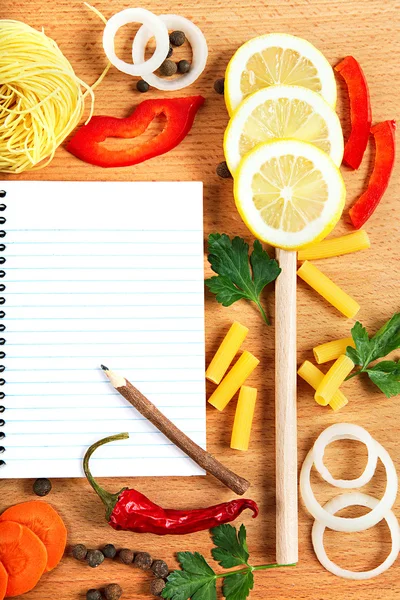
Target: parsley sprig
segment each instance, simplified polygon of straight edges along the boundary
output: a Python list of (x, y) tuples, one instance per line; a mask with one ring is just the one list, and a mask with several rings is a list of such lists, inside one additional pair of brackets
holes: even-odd
[(346, 351), (347, 356), (360, 368), (354, 371), (347, 379), (349, 379), (365, 372), (372, 382), (389, 398), (400, 393), (400, 361), (381, 361), (371, 367), (371, 363), (378, 359), (386, 356), (392, 351), (400, 348), (400, 313), (396, 313), (388, 322), (384, 324), (381, 328), (374, 336), (370, 338), (366, 330), (360, 322), (356, 322), (351, 332), (356, 348), (348, 347)]
[(242, 569), (227, 571), (217, 574), (199, 552), (179, 552), (177, 556), (182, 570), (174, 570), (168, 577), (166, 586), (162, 593), (163, 598), (173, 600), (217, 600), (217, 595), (216, 581), (223, 578), (222, 592), (226, 600), (246, 600), (254, 585), (254, 572), (257, 571), (292, 565), (284, 565), (272, 564), (253, 566), (249, 564), (249, 553), (246, 538), (246, 527), (242, 524), (238, 532), (234, 526), (227, 524), (223, 524), (211, 530), (211, 536), (215, 546), (211, 552), (214, 559), (223, 567), (229, 569), (233, 567), (243, 566)]
[(226, 307), (241, 299), (246, 299), (254, 302), (258, 307), (265, 322), (269, 325), (269, 321), (260, 300), (261, 293), (266, 286), (277, 278), (281, 271), (276, 259), (271, 259), (258, 240), (254, 240), (253, 249), (249, 259), (249, 245), (241, 238), (237, 236), (231, 240), (228, 235), (215, 233), (209, 235), (208, 244), (208, 259), (212, 269), (217, 275), (206, 280), (206, 284), (212, 293), (216, 294), (216, 300)]

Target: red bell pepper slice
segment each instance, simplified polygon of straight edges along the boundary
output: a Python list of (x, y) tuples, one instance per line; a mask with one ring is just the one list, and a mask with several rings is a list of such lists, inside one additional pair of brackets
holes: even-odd
[[(177, 146), (185, 137), (191, 128), (197, 111), (204, 102), (203, 96), (193, 96), (185, 98), (153, 99), (142, 101), (128, 118), (117, 118), (105, 116), (94, 116), (87, 125), (81, 127), (67, 145), (67, 150), (78, 158), (91, 164), (103, 167), (110, 167), (131, 166), (167, 152)], [(127, 139), (136, 137), (143, 134), (155, 117), (163, 114), (166, 118), (166, 124), (162, 132), (146, 142), (119, 150), (111, 150), (100, 144), (110, 137)]]
[(343, 77), (347, 85), (348, 89), (350, 103), (351, 133), (345, 145), (343, 160), (347, 165), (354, 169), (358, 169), (361, 163), (368, 142), (372, 119), (370, 100), (369, 92), (366, 79), (362, 70), (359, 64), (355, 58), (351, 56), (346, 56), (335, 68)]
[(393, 120), (389, 120), (377, 124), (370, 129), (375, 139), (376, 153), (374, 167), (366, 190), (357, 200), (349, 212), (352, 223), (356, 229), (360, 229), (373, 213), (380, 201), (388, 185), (395, 161), (395, 136), (396, 122)]

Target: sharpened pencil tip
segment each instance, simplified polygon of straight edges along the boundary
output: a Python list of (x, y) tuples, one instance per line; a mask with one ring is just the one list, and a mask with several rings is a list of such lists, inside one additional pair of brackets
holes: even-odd
[(100, 365), (103, 371), (108, 371), (109, 369), (105, 366), (101, 364), (102, 365)]

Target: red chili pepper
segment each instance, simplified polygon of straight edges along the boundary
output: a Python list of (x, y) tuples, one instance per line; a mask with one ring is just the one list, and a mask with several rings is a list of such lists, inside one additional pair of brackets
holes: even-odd
[[(181, 98), (144, 100), (129, 117), (123, 119), (105, 116), (94, 116), (87, 125), (81, 127), (67, 145), (67, 150), (78, 158), (91, 164), (103, 167), (110, 167), (131, 166), (168, 152), (180, 143), (191, 129), (196, 113), (205, 100), (201, 95)], [(130, 139), (143, 134), (155, 117), (163, 114), (166, 118), (166, 124), (161, 133), (144, 143), (120, 150), (111, 150), (100, 144), (110, 137)]]
[(125, 530), (140, 533), (152, 533), (158, 535), (174, 534), (176, 535), (192, 533), (203, 530), (210, 529), (218, 525), (230, 522), (237, 518), (247, 507), (253, 511), (253, 519), (258, 515), (258, 505), (250, 499), (239, 499), (202, 509), (188, 510), (179, 510), (165, 509), (154, 503), (141, 493), (133, 489), (124, 488), (116, 494), (112, 494), (100, 487), (93, 477), (89, 469), (89, 460), (94, 451), (99, 447), (109, 442), (127, 438), (127, 434), (119, 434), (101, 440), (91, 446), (86, 452), (83, 463), (84, 471), (89, 482), (101, 499), (106, 507), (106, 518), (109, 524), (116, 530)]
[(347, 85), (348, 89), (350, 103), (351, 131), (350, 135), (345, 145), (343, 160), (347, 165), (354, 169), (358, 169), (361, 163), (368, 141), (371, 125), (372, 117), (369, 92), (367, 82), (363, 72), (359, 64), (353, 56), (346, 56), (335, 68), (343, 77)]
[(350, 217), (353, 224), (356, 229), (361, 228), (374, 212), (387, 188), (393, 168), (395, 160), (395, 136), (396, 122), (393, 120), (389, 120), (377, 124), (371, 128), (371, 132), (374, 136), (376, 149), (374, 167), (366, 190), (357, 200), (349, 212)]

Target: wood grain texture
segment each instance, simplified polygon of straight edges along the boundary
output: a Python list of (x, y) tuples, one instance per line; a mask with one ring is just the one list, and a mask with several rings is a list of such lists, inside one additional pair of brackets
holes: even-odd
[(296, 343), (296, 323), (297, 319), (296, 302), (296, 284), (297, 252), (276, 249), (276, 256), (282, 271), (276, 282), (275, 293), (276, 297), (275, 306), (275, 426), (276, 448), (276, 559), (279, 564), (291, 564), (298, 562), (298, 504), (297, 481), (297, 411), (296, 384), (297, 380)]
[[(181, 0), (148, 0), (146, 6), (157, 13), (174, 12), (192, 19), (204, 30), (211, 51), (206, 71), (194, 86), (180, 94), (201, 93), (207, 98), (190, 134), (173, 152), (133, 168), (104, 170), (81, 163), (61, 148), (49, 168), (21, 178), (60, 180), (204, 180), (205, 234), (217, 231), (252, 239), (233, 206), (232, 182), (215, 176), (215, 165), (223, 159), (222, 140), (227, 121), (223, 98), (213, 92), (213, 80), (223, 75), (227, 62), (237, 47), (248, 39), (267, 32), (280, 31), (303, 36), (319, 47), (333, 65), (347, 54), (353, 54), (362, 65), (370, 86), (374, 122), (398, 116), (400, 85), (399, 3), (395, 0), (251, 0), (201, 0), (187, 4)], [(274, 404), (274, 328), (265, 326), (255, 308), (242, 301), (225, 309), (206, 291), (206, 360), (210, 361), (234, 319), (250, 328), (244, 346), (262, 361), (247, 383), (259, 389), (250, 448), (246, 454), (228, 448), (236, 403), (232, 401), (222, 414), (207, 406), (208, 450), (233, 470), (246, 475), (251, 482), (250, 496), (259, 503), (261, 513), (256, 522), (244, 513), (253, 563), (275, 561), (275, 427)], [(362, 304), (358, 318), (373, 332), (399, 308), (399, 171), (396, 167), (383, 202), (366, 227), (373, 247), (368, 251), (317, 262), (322, 270)], [(396, 600), (399, 596), (400, 561), (377, 580), (362, 582), (341, 581), (325, 571), (316, 560), (311, 545), (312, 520), (299, 502), (300, 563), (295, 569), (257, 573), (252, 599), (297, 600), (366, 600), (375, 599)], [(82, 542), (94, 547), (109, 541), (119, 546), (148, 551), (174, 566), (174, 553), (178, 550), (200, 551), (210, 558), (210, 540), (207, 531), (182, 538), (159, 538), (114, 531), (105, 523), (103, 507), (85, 480), (53, 480), (53, 490), (48, 499), (60, 512), (67, 524), (69, 545)], [(350, 404), (338, 414), (315, 403), (311, 389), (303, 380), (298, 382), (298, 456), (300, 464), (314, 439), (325, 427), (336, 422), (356, 423), (364, 427), (389, 451), (396, 465), (400, 464), (398, 424), (399, 399), (386, 400), (368, 381), (355, 379), (342, 386)], [(94, 81), (106, 64), (101, 45), (102, 24), (77, 0), (0, 0), (0, 17), (21, 19), (55, 38), (79, 75), (89, 82)], [(30, 600), (83, 600), (86, 590), (111, 582), (120, 582), (128, 600), (148, 597), (149, 576), (109, 560), (95, 571), (67, 557), (56, 570), (46, 575), (38, 588), (26, 597)], [(114, 492), (128, 483), (158, 502), (172, 508), (192, 508), (231, 499), (232, 493), (210, 476), (189, 478), (140, 478), (103, 480), (104, 487)], [(298, 280), (298, 362), (312, 358), (312, 346), (348, 335), (353, 321), (346, 319)], [(328, 555), (347, 568), (373, 568), (389, 553), (390, 543), (387, 527), (383, 523), (361, 534), (325, 533)], [(129, 77), (112, 69), (96, 93), (96, 114), (127, 115), (141, 99)], [(355, 477), (365, 465), (366, 449), (354, 442), (339, 442), (327, 448), (326, 461), (335, 477)], [(32, 481), (0, 480), (0, 510), (16, 502), (32, 498)], [(347, 188), (347, 209), (364, 187), (372, 166), (373, 152), (370, 148), (361, 169), (357, 173), (342, 169)], [(338, 109), (346, 134), (348, 130), (348, 109), (343, 82), (337, 78), (339, 94)], [(130, 5), (119, 0), (96, 0), (96, 6), (107, 16)], [(380, 466), (372, 482), (363, 491), (379, 496), (385, 485), (385, 472)], [(323, 503), (338, 492), (313, 476), (316, 495)], [(334, 233), (340, 235), (352, 230), (346, 213)], [(274, 297), (269, 289), (262, 297), (269, 314), (273, 315)], [(400, 497), (393, 508), (400, 517)], [(161, 96), (153, 91), (145, 98)], [(206, 275), (211, 273), (205, 258)], [(176, 56), (184, 57), (184, 47)], [(208, 383), (209, 393), (215, 388)]]

